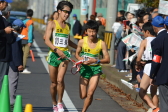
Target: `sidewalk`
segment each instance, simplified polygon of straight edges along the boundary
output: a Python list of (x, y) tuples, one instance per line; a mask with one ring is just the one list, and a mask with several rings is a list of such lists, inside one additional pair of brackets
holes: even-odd
[[(131, 98), (135, 100), (137, 102), (141, 104), (143, 104), (143, 105), (147, 110), (149, 107), (140, 97), (138, 92), (136, 92), (135, 88), (130, 87), (130, 85), (126, 82), (127, 81), (130, 79), (124, 76), (126, 75), (130, 72), (122, 72), (124, 73), (118, 72), (118, 70), (117, 69), (112, 67), (109, 65), (103, 65), (102, 68), (103, 72), (105, 75), (106, 80), (112, 84), (113, 85), (114, 85), (119, 88), (125, 93), (128, 95), (130, 94)], [(121, 79), (125, 80), (126, 83), (128, 84), (126, 84), (122, 83)]]

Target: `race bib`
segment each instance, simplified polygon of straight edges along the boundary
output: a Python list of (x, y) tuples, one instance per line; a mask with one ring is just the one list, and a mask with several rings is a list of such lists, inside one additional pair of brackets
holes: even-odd
[(68, 35), (67, 34), (55, 33), (55, 38), (54, 36), (53, 42), (54, 46), (59, 47), (67, 47), (68, 45)]

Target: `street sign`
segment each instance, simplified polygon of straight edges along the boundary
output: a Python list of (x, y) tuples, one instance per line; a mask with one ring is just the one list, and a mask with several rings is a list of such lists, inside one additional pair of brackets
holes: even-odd
[(88, 0), (81, 0), (81, 15), (86, 15), (88, 12)]
[(168, 7), (168, 1), (166, 1), (160, 0), (159, 7), (159, 13), (161, 14), (168, 15), (168, 9), (167, 11)]

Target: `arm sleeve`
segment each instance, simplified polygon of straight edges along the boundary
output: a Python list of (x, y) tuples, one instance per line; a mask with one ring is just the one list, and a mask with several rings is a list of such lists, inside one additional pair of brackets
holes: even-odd
[(152, 50), (153, 54), (152, 52), (153, 56), (153, 59), (151, 65), (150, 78), (153, 79), (154, 79), (160, 66), (160, 62), (155, 61), (158, 55), (158, 57), (161, 57), (162, 55), (162, 46), (163, 46), (160, 41), (162, 40), (157, 40), (157, 43), (152, 43), (153, 45)]
[(29, 29), (28, 32), (28, 43), (32, 43), (33, 41), (33, 25), (30, 25), (28, 29)]
[(5, 34), (5, 30), (0, 30), (0, 32), (1, 36), (3, 34)]
[(18, 41), (12, 44), (12, 46), (13, 49), (12, 50), (13, 59), (15, 59), (13, 61), (16, 66), (18, 66), (22, 65), (22, 57), (23, 57), (21, 52), (20, 49), (21, 46), (19, 45), (19, 41)]

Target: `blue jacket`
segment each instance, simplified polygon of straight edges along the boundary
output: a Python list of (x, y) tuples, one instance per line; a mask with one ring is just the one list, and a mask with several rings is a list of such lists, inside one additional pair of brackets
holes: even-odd
[(74, 24), (72, 29), (73, 31), (73, 35), (79, 34), (80, 35), (81, 35), (82, 29), (81, 22), (80, 24), (79, 20), (76, 20)]
[(21, 40), (17, 41), (15, 41), (12, 45), (12, 61), (10, 62), (10, 66), (14, 72), (20, 72), (18, 70), (18, 66), (23, 65), (23, 54)]

